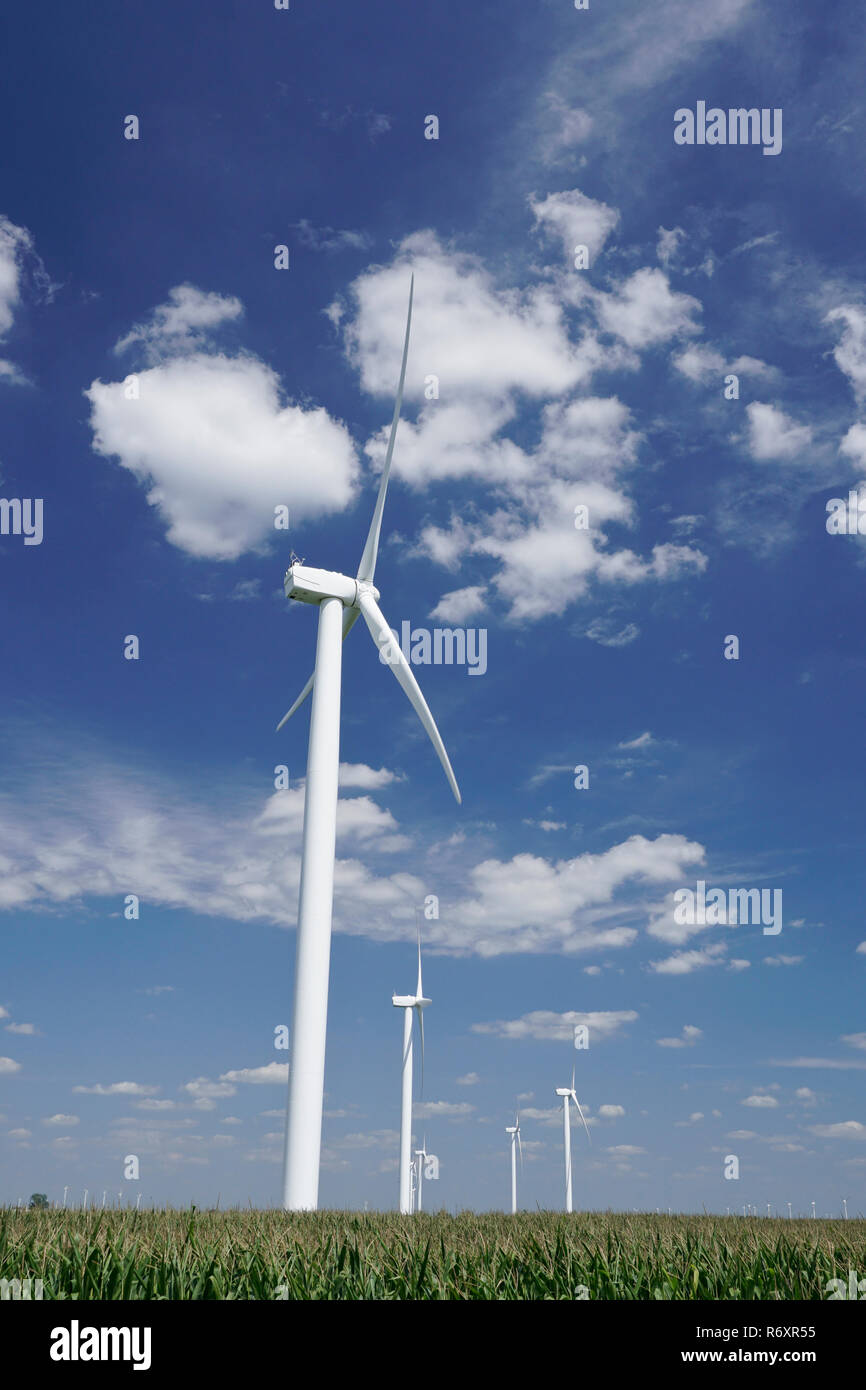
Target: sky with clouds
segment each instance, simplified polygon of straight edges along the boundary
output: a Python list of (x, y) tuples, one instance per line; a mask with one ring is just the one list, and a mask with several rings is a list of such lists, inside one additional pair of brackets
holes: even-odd
[[(5, 18), (8, 51), (18, 55), (0, 98), (4, 128), (14, 133), (0, 210), (0, 588), (3, 640), (0, 816), (0, 1200), (86, 1189), (157, 1202), (277, 1203), (288, 1056), (273, 1039), (290, 1018), (309, 706), (274, 733), (313, 665), (315, 616), (282, 596), (289, 557), (354, 574), (369, 524), (393, 406), (411, 274), (416, 286), (407, 379), (376, 580), (393, 629), (466, 629), (485, 661), (414, 666), (464, 794), (458, 809), (418, 722), (359, 624), (346, 646), (321, 1204), (396, 1206), (401, 1021), (389, 997), (413, 988), (416, 909), (435, 894), (439, 916), (424, 919), (427, 1060), (415, 1131), (442, 1165), (424, 1205), (487, 1208), (509, 1201), (508, 1135), (518, 1104), (525, 1152), (522, 1205), (562, 1204), (562, 1130), (555, 1088), (575, 1080), (591, 1133), (574, 1133), (576, 1206), (680, 1209), (866, 1210), (863, 635), (864, 536), (828, 533), (829, 499), (866, 496), (866, 302), (862, 245), (865, 17), (846, 1), (834, 27), (806, 0), (749, 0), (453, 5), (422, 15), (404, 6), (152, 5), (135, 14), (98, 0), (85, 16), (38, 10)], [(675, 112), (698, 106), (781, 111), (782, 147), (675, 143)], [(682, 892), (782, 894), (782, 931), (751, 922), (684, 920)], [(140, 1157), (141, 1183), (122, 1179), (126, 1155)]]

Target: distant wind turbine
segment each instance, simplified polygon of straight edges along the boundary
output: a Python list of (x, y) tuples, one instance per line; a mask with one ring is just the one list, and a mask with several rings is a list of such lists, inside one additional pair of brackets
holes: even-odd
[(575, 1068), (573, 1064), (572, 1084), (570, 1088), (557, 1088), (555, 1093), (563, 1098), (565, 1166), (565, 1211), (571, 1213), (573, 1209), (572, 1200), (572, 1175), (569, 1101), (573, 1101), (584, 1125), (588, 1138), (591, 1144), (591, 1137), (585, 1119), (575, 1092)]
[(426, 1146), (426, 1133), (421, 1148), (415, 1151), (415, 1172), (416, 1176), (415, 1199), (414, 1209), (420, 1213), (422, 1210), (422, 1194), (424, 1171), (424, 1165), (428, 1157)]
[[(277, 728), (282, 728), (312, 691), (297, 935), (292, 1053), (289, 1080), (282, 1206), (289, 1210), (317, 1209), (322, 1122), (338, 787), (342, 644), (360, 614), (416, 712), (435, 749), (457, 802), (462, 799), (442, 739), (408, 662), (378, 606), (379, 591), (373, 585), (384, 506), (402, 400), (409, 343), (414, 282), (412, 277), (399, 383), (377, 500), (356, 578), (293, 563), (286, 574), (284, 588), (287, 598), (319, 607), (315, 671)], [(401, 1170), (401, 1180), (408, 1184), (408, 1171)]]
[(64, 1187), (63, 1198), (63, 1210), (66, 1206), (67, 1196), (69, 1189), (68, 1185)]
[(519, 1111), (516, 1115), (515, 1126), (506, 1127), (506, 1131), (511, 1137), (511, 1213), (516, 1215), (517, 1209), (517, 1157), (519, 1151), (521, 1168), (523, 1163), (522, 1147), (519, 1122)]
[(404, 1009), (402, 1068), (402, 1091), (399, 1172), (399, 1207), (401, 1214), (412, 1214), (411, 1172), (412, 1168), (411, 1149), (413, 1079), (413, 1029), (414, 1017), (418, 1019), (421, 1049), (421, 1081), (423, 1091), (424, 1057), (424, 1036), (423, 1011), (432, 1001), (423, 995), (420, 932), (418, 938), (418, 971), (415, 995), (392, 995), (392, 1006)]

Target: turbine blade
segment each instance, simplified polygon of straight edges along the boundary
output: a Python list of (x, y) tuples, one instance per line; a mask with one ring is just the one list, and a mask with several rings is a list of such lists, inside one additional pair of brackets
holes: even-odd
[(437, 727), (407, 660), (400, 647), (395, 641), (385, 618), (375, 600), (369, 592), (362, 591), (357, 601), (373, 638), (380, 650), (386, 648), (389, 654), (388, 663), (415, 710), (436, 751), (456, 800), (460, 805), (462, 798), (449, 759)]
[(418, 969), (416, 993), (416, 997), (423, 998), (422, 975), (421, 950), (420, 923), (418, 923), (417, 943)]
[(522, 1144), (519, 1129), (516, 1136), (517, 1140), (521, 1172), (522, 1174), (524, 1167), (524, 1162), (522, 1148)]
[(574, 1091), (572, 1089), (571, 1098), (573, 1099), (587, 1134), (590, 1144), (591, 1142), (591, 1135), (585, 1120), (580, 1104)]
[(424, 1088), (425, 1048), (425, 1042), (423, 1016), (423, 1010), (416, 1007), (415, 1011), (419, 1026), (420, 1040), (421, 1064), (419, 1099), (423, 1097)]
[[(278, 733), (306, 699), (313, 688), (315, 672), (310, 675), (304, 687), (292, 706), (277, 725), (276, 730)], [(357, 608), (345, 608), (343, 614), (343, 630), (342, 637), (344, 641), (359, 616)]]
[(414, 273), (410, 280), (410, 292), (401, 368), (390, 433), (377, 499), (371, 524), (357, 574), (357, 579), (372, 582), (374, 577), (382, 518), (402, 400), (408, 352), (414, 288)]

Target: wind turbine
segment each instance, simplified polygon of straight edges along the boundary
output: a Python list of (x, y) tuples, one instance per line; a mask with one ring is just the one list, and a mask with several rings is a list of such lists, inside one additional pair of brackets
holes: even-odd
[(421, 1072), (423, 1089), (424, 1043), (423, 1011), (432, 1001), (423, 995), (420, 937), (419, 931), (418, 942), (418, 971), (415, 995), (392, 995), (392, 1006), (404, 1009), (402, 1069), (402, 1096), (399, 1171), (399, 1207), (401, 1214), (412, 1214), (411, 1172), (412, 1167), (411, 1148), (413, 1074), (413, 1014), (418, 1020), (421, 1046)]
[(518, 1111), (515, 1121), (515, 1125), (511, 1127), (506, 1127), (506, 1133), (511, 1136), (511, 1213), (516, 1215), (517, 1209), (517, 1155), (519, 1150), (521, 1167), (523, 1163), (522, 1146), (520, 1135), (519, 1116)]
[(426, 1133), (421, 1148), (415, 1151), (415, 1161), (416, 1185), (415, 1192), (416, 1198), (415, 1209), (419, 1214), (422, 1210), (422, 1194), (424, 1171), (424, 1165), (428, 1157), (426, 1149)]
[(843, 1219), (848, 1219), (847, 1204), (847, 1200), (844, 1198), (842, 1198), (843, 1215)]
[(571, 1213), (573, 1209), (572, 1202), (572, 1176), (569, 1101), (573, 1099), (591, 1144), (591, 1137), (574, 1089), (575, 1083), (575, 1068), (573, 1064), (572, 1084), (570, 1088), (556, 1088), (556, 1095), (563, 1097), (565, 1165), (565, 1174), (566, 1178), (565, 1191), (566, 1212)]
[[(292, 1054), (289, 1080), (282, 1206), (292, 1211), (317, 1209), (323, 1101), (338, 784), (342, 644), (360, 614), (416, 712), (435, 749), (458, 804), (462, 799), (442, 739), (409, 665), (378, 606), (379, 592), (373, 584), (384, 506), (402, 400), (408, 350), (415, 276), (410, 282), (409, 304), (398, 388), (378, 496), (356, 577), (291, 563), (283, 586), (287, 598), (319, 607), (315, 670), (278, 727), (282, 728), (312, 691), (297, 934)], [(401, 1172), (401, 1181), (408, 1183), (408, 1172)]]
[(63, 1210), (66, 1206), (67, 1196), (69, 1189), (68, 1185), (64, 1187), (63, 1200)]

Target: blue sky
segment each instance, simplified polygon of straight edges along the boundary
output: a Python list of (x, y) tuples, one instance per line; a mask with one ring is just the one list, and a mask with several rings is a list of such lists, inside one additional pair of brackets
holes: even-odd
[[(424, 922), (427, 1063), (416, 1129), (442, 1164), (424, 1204), (487, 1209), (508, 1202), (508, 1124), (521, 1097), (525, 1206), (561, 1204), (563, 1139), (556, 1096), (574, 1062), (593, 1140), (575, 1131), (575, 1205), (601, 1208), (762, 1209), (866, 1210), (863, 801), (864, 537), (828, 535), (826, 505), (866, 480), (862, 14), (846, 3), (831, 29), (814, 6), (745, 0), (643, 3), (374, 7), (225, 4), (175, 9), (158, 0), (144, 14), (98, 3), (81, 17), (42, 11), (5, 17), (5, 49), (18, 55), (0, 103), (11, 146), (0, 215), (0, 498), (44, 500), (42, 544), (0, 535), (4, 643), (0, 804), (0, 1199), (88, 1188), (155, 1202), (277, 1202), (287, 1059), (271, 1040), (290, 1015), (308, 708), (273, 732), (312, 667), (315, 616), (281, 594), (289, 553), (354, 574), (370, 519), (396, 383), (410, 273), (416, 306), (404, 404), (376, 578), (391, 625), (485, 629), (488, 668), (416, 667), (464, 794), (457, 809), (432, 750), (360, 625), (344, 650), (341, 792), (321, 1204), (395, 1206), (401, 1021), (389, 997), (414, 987), (414, 908), (435, 893), (440, 917)], [(677, 922), (674, 893), (702, 879), (711, 887), (782, 890), (783, 929)], [(782, 110), (783, 147), (676, 145), (673, 114), (697, 106)], [(125, 1155), (140, 1156), (141, 1183), (123, 1182)], [(572, 1050), (573, 1023), (589, 1024), (589, 1050)], [(140, 896), (140, 919), (124, 920), (125, 895)], [(277, 505), (290, 507), (290, 532), (272, 526)], [(126, 635), (139, 636), (140, 659), (123, 659)], [(275, 791), (277, 765), (289, 766), (291, 789)]]

